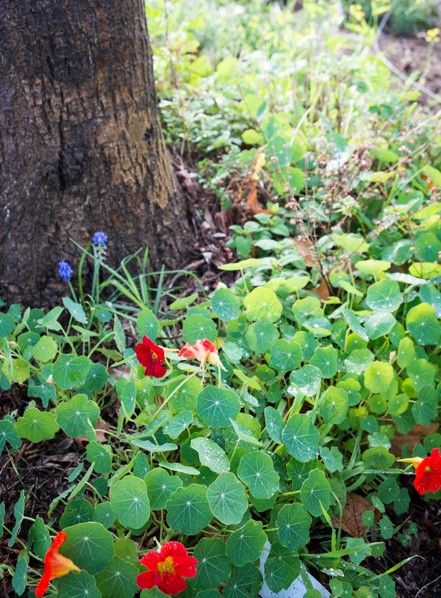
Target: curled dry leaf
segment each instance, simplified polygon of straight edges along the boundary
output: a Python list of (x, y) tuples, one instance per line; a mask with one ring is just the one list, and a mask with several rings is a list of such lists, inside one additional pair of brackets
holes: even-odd
[(341, 519), (337, 516), (333, 518), (333, 524), (338, 528), (342, 529), (353, 537), (360, 537), (365, 536), (368, 530), (364, 525), (362, 521), (362, 516), (365, 511), (371, 510), (375, 510), (371, 503), (365, 498), (354, 493), (348, 493), (346, 502)]
[(297, 250), (303, 259), (306, 266), (311, 267), (317, 264), (317, 260), (313, 242), (309, 238), (305, 236), (296, 236), (293, 240), (295, 246)]
[(391, 442), (391, 448), (390, 452), (396, 456), (400, 457), (402, 454), (402, 450), (405, 446), (409, 451), (413, 451), (416, 445), (420, 443), (422, 439), (436, 432), (439, 428), (439, 424), (433, 423), (427, 426), (417, 425), (413, 428), (408, 433), (402, 434), (397, 433)]

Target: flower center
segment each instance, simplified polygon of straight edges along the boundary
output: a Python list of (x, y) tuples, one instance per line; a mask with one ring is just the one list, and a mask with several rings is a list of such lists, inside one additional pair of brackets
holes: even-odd
[(157, 569), (161, 576), (165, 573), (174, 573), (174, 561), (172, 556), (167, 556), (164, 560), (164, 561), (158, 563), (157, 565)]
[(151, 356), (152, 360), (154, 360), (155, 361), (159, 359), (157, 353), (155, 351), (151, 351)]
[(430, 466), (426, 466), (424, 470), (425, 473), (431, 473), (432, 471), (431, 467)]

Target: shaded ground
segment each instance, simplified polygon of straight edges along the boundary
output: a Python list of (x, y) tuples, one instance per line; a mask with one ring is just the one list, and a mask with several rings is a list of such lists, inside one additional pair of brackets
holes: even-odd
[(430, 46), (425, 39), (425, 32), (416, 37), (397, 37), (393, 35), (384, 33), (380, 36), (379, 43), (379, 48), (384, 55), (390, 62), (395, 67), (407, 78), (411, 75), (417, 73), (418, 76), (416, 80), (419, 85), (427, 89), (429, 93), (427, 95), (423, 92), (420, 101), (431, 104), (429, 103), (436, 101), (431, 94), (438, 96), (438, 101), (441, 102), (441, 40)]

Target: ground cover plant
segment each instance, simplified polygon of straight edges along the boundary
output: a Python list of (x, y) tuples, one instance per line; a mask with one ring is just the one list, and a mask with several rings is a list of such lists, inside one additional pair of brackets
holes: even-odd
[(170, 140), (197, 170), (198, 192), (215, 195), (223, 211), (237, 214), (228, 243), (236, 258), (220, 266), (218, 280), (208, 289), (195, 272), (150, 271), (147, 252), (130, 256), (116, 268), (107, 263), (107, 250), (113, 241), (103, 230), (80, 242), (76, 263), (60, 258), (58, 274), (67, 287), (63, 303), (49, 310), (3, 305), (0, 314), (0, 384), (2, 399), (20, 389), (20, 403), (0, 420), (0, 443), (6, 469), (22, 451), (70, 440), (78, 452), (63, 476), (64, 487), (36, 517), (27, 513), (32, 494), (23, 486), (17, 501), (0, 503), (5, 555), (0, 566), (17, 595), (110, 598), (170, 595), (237, 598), (258, 596), (264, 581), (274, 593), (288, 587), (300, 574), (310, 598), (317, 597), (306, 572), (314, 573), (336, 597), (400, 596), (395, 576), (403, 560), (384, 566), (383, 554), (393, 540), (406, 547), (419, 531), (407, 514), (420, 496), (428, 506), (441, 498), (441, 436), (439, 432), (441, 311), (441, 201), (441, 141), (436, 114), (418, 105), (413, 87), (393, 87), (390, 72), (371, 51), (375, 32), (363, 16), (354, 16), (349, 33), (341, 30), (327, 3), (307, 2), (299, 13), (272, 3), (190, 2), (178, 0), (167, 4), (151, 2), (147, 8), (155, 53), (162, 112)]

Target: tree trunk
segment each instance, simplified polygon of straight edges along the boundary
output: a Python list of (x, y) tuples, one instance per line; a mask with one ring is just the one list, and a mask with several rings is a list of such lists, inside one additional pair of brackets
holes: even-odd
[(164, 262), (169, 268), (181, 264), (192, 243), (184, 199), (178, 191), (162, 136), (154, 84), (151, 50), (148, 41), (143, 0), (0, 0), (0, 298), (31, 304), (53, 302), (64, 289), (57, 279), (57, 261), (68, 258), (74, 264), (79, 255), (69, 238), (85, 244), (95, 230), (104, 230), (109, 236), (109, 258), (113, 263), (142, 247), (149, 246), (152, 264), (157, 267)]

